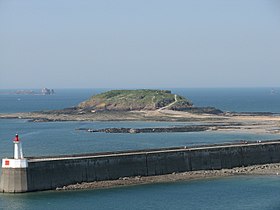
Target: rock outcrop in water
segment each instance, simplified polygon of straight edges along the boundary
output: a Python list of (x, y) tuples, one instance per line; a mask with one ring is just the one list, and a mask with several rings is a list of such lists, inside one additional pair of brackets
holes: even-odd
[(195, 125), (191, 126), (184, 126), (168, 127), (164, 127), (144, 128), (108, 128), (100, 129), (80, 128), (75, 130), (79, 130), (91, 132), (96, 132), (115, 133), (132, 133), (130, 134), (139, 133), (161, 133), (166, 132), (164, 133), (177, 132), (194, 132), (205, 131), (210, 129), (210, 126), (202, 125)]

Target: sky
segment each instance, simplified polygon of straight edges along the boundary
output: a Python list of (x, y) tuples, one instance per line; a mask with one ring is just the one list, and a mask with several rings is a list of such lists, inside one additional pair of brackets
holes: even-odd
[(47, 87), (52, 88), (156, 88), (160, 87), (169, 88), (224, 87), (280, 87), (280, 1), (276, 0), (143, 0), (101, 0), (0, 0), (0, 89), (22, 89)]

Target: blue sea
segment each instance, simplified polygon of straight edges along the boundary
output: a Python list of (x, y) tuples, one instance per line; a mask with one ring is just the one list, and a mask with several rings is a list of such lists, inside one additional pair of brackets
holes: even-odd
[[(154, 184), (98, 190), (85, 190), (65, 192), (58, 192), (52, 191), (21, 194), (0, 194), (0, 209), (280, 209), (280, 176), (239, 176), (238, 177), (222, 178), (161, 184)], [(143, 127), (185, 125), (190, 123), (176, 122), (48, 122), (36, 123), (21, 119), (0, 119), (0, 158), (12, 156), (13, 152), (12, 140), (15, 133), (19, 133), (23, 146), (24, 156), (41, 156), (65, 154), (71, 154), (142, 149), (230, 142), (245, 140), (265, 140), (280, 139), (280, 135), (272, 134), (249, 134), (238, 132), (223, 133), (219, 132), (171, 133), (141, 134), (120, 134), (90, 133), (76, 130), (76, 128), (138, 127)], [(248, 112), (267, 112), (280, 113), (280, 88), (240, 88), (214, 89), (199, 88), (195, 89), (170, 89), (175, 93), (186, 97), (192, 101), (195, 106), (212, 106), (225, 111)], [(55, 95), (21, 95), (5, 94), (15, 90), (0, 90), (0, 113), (24, 112), (45, 110), (60, 109), (74, 106), (95, 94), (105, 91), (105, 89), (57, 89)]]

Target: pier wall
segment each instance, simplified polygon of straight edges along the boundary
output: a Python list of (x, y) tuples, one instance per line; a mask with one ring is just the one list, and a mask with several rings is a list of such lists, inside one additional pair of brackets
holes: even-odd
[(6, 188), (8, 182), (10, 186), (16, 187), (15, 192), (20, 192), (46, 190), (54, 189), (58, 187), (62, 187), (66, 185), (87, 182), (119, 179), (120, 177), (141, 176), (161, 175), (176, 172), (230, 168), (260, 164), (275, 163), (280, 162), (280, 142), (276, 141), (274, 142), (267, 142), (247, 144), (208, 146), (192, 148), (170, 148), (158, 150), (136, 151), (119, 153), (93, 154), (89, 155), (34, 158), (28, 159), (28, 168), (26, 168), (26, 179), (21, 177), (21, 180), (27, 180), (25, 186), (24, 181), (19, 185), (15, 184), (15, 178), (10, 178), (15, 174), (19, 174), (10, 169), (2, 169), (0, 191), (5, 192), (12, 192), (12, 187)]

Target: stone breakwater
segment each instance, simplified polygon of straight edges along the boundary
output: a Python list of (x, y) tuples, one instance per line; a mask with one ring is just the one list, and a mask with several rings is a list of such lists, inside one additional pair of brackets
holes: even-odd
[[(125, 181), (130, 182), (133, 178), (137, 182), (148, 182), (144, 180), (158, 180), (150, 178), (165, 176), (169, 179), (179, 180), (185, 176), (192, 177), (207, 177), (240, 173), (249, 173), (251, 170), (250, 166), (275, 163), (280, 163), (280, 141), (259, 141), (255, 142), (247, 142), (232, 144), (210, 145), (187, 147), (167, 148), (148, 150), (115, 152), (86, 154), (63, 156), (41, 157), (33, 157), (28, 158), (28, 168), (2, 168), (0, 187), (0, 192), (24, 192), (59, 189), (69, 185), (80, 183), (115, 181), (116, 183)], [(264, 169), (269, 166), (265, 165), (260, 167)], [(179, 177), (175, 174), (181, 174)]]

